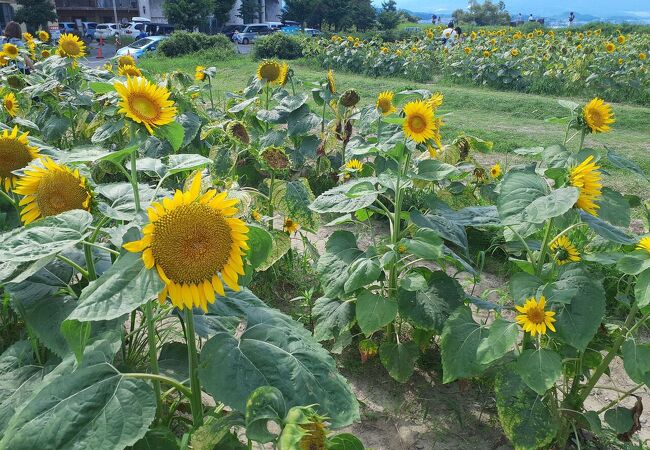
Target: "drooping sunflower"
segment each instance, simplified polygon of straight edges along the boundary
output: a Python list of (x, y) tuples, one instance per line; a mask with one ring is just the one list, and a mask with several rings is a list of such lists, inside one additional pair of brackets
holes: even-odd
[(23, 32), (22, 34), (23, 40), (29, 42), (29, 41), (33, 41), (34, 38), (32, 34), (28, 32)]
[(579, 165), (571, 169), (569, 179), (571, 185), (579, 189), (579, 197), (575, 205), (577, 207), (592, 215), (597, 216), (597, 210), (599, 207), (595, 202), (600, 198), (602, 194), (601, 174), (599, 168), (593, 160), (591, 155)]
[(20, 134), (17, 125), (10, 131), (5, 129), (0, 136), (0, 188), (4, 188), (7, 192), (12, 189), (16, 182), (17, 178), (12, 172), (27, 167), (30, 162), (39, 157), (39, 152), (36, 147), (29, 145), (27, 132)]
[(640, 250), (644, 250), (650, 253), (650, 236), (646, 236), (646, 237), (641, 238), (636, 247), (636, 249)]
[(327, 431), (323, 423), (319, 420), (300, 425), (301, 428), (304, 434), (298, 443), (299, 450), (327, 450), (327, 445), (326, 441), (327, 439)]
[(331, 94), (335, 94), (336, 92), (336, 85), (334, 77), (334, 73), (332, 69), (329, 69), (327, 73), (326, 79), (327, 81), (327, 85), (328, 89)]
[(140, 69), (135, 66), (131, 65), (123, 65), (118, 67), (118, 75), (122, 76), (131, 77), (141, 77), (142, 73)]
[(276, 61), (270, 60), (264, 60), (258, 65), (257, 74), (257, 79), (266, 83), (277, 83), (281, 76), (282, 69), (282, 65)]
[(233, 120), (228, 123), (226, 128), (226, 132), (232, 137), (238, 140), (242, 143), (246, 145), (250, 144), (250, 136), (248, 133), (246, 126), (243, 122), (237, 120)]
[(572, 262), (577, 262), (581, 260), (580, 254), (577, 249), (569, 239), (565, 236), (561, 236), (549, 245), (550, 250), (554, 253), (554, 259), (558, 265), (563, 265)]
[(435, 110), (443, 104), (444, 100), (444, 95), (440, 92), (434, 92), (427, 100), (426, 102), (429, 107), (435, 112)]
[(56, 215), (68, 211), (76, 209), (89, 210), (92, 197), (86, 178), (80, 175), (78, 169), (74, 171), (64, 165), (58, 164), (48, 157), (41, 158), (42, 166), (33, 164), (25, 170), (25, 175), (18, 180), (14, 192), (25, 197), (18, 203), (22, 208), (20, 213), (22, 223), (28, 224), (39, 218)]
[(490, 173), (491, 177), (496, 179), (496, 178), (500, 177), (502, 173), (501, 168), (499, 163), (495, 163), (490, 169)]
[(66, 33), (61, 35), (57, 49), (57, 53), (62, 57), (67, 57), (75, 59), (85, 56), (85, 43), (79, 39), (79, 37), (75, 35)]
[(123, 66), (127, 65), (136, 66), (136, 61), (134, 57), (130, 54), (126, 54), (121, 56), (117, 59), (118, 66)]
[(10, 92), (4, 96), (3, 101), (3, 106), (6, 111), (10, 116), (14, 117), (17, 115), (19, 108), (17, 100), (15, 94)]
[(363, 163), (360, 161), (356, 159), (352, 159), (345, 164), (345, 169), (348, 171), (361, 171), (363, 168)]
[(195, 80), (198, 81), (202, 81), (204, 80), (206, 76), (205, 71), (206, 67), (200, 65), (195, 67)]
[(523, 328), (525, 332), (529, 332), (533, 337), (537, 334), (543, 335), (546, 334), (548, 329), (554, 332), (556, 331), (553, 324), (557, 320), (553, 317), (556, 313), (552, 311), (545, 311), (545, 297), (541, 296), (538, 303), (536, 298), (529, 298), (523, 306), (515, 306), (516, 310), (521, 313), (514, 318), (518, 324)]
[(283, 226), (283, 229), (286, 233), (291, 234), (296, 232), (299, 230), (300, 226), (299, 224), (290, 218), (285, 218)]
[(611, 131), (610, 124), (614, 123), (615, 121), (611, 106), (603, 100), (597, 97), (589, 102), (583, 109), (583, 119), (590, 132), (596, 133), (607, 132)]
[(242, 257), (248, 249), (248, 228), (243, 221), (235, 217), (238, 211), (235, 206), (239, 200), (228, 198), (228, 192), (217, 193), (213, 188), (201, 194), (201, 174), (196, 174), (188, 190), (184, 192), (177, 190), (172, 198), (166, 198), (161, 202), (154, 202), (148, 210), (149, 222), (142, 230), (144, 235), (142, 239), (125, 244), (124, 248), (131, 252), (142, 252), (142, 259), (147, 270), (154, 268), (165, 285), (157, 299), (163, 304), (168, 295), (173, 305), (181, 309), (199, 307), (206, 311), (208, 303), (215, 303), (215, 293), (225, 297), (224, 283), (235, 292), (239, 290), (238, 279), (244, 272)]
[(251, 213), (251, 218), (256, 221), (261, 223), (262, 217), (261, 213), (257, 210), (253, 210)]
[(3, 52), (5, 57), (9, 59), (15, 59), (17, 58), (19, 54), (19, 50), (17, 46), (13, 44), (9, 43), (5, 43), (3, 46)]
[(50, 36), (49, 33), (43, 30), (39, 30), (38, 33), (39, 40), (44, 43), (48, 42), (50, 40)]
[(376, 106), (379, 111), (385, 116), (390, 114), (396, 111), (396, 108), (393, 103), (394, 93), (390, 91), (385, 91), (379, 94), (376, 102)]
[(153, 127), (160, 126), (173, 122), (177, 111), (173, 101), (169, 100), (170, 93), (166, 88), (158, 86), (141, 77), (136, 78), (128, 77), (126, 83), (117, 83), (113, 84), (121, 99), (118, 105), (122, 108), (118, 111), (137, 123), (142, 123), (151, 134), (153, 134)]
[(407, 137), (418, 143), (424, 142), (435, 137), (436, 127), (436, 123), (433, 110), (422, 100), (417, 100), (408, 103), (404, 106), (403, 110), (405, 114), (405, 120), (403, 124), (403, 130)]

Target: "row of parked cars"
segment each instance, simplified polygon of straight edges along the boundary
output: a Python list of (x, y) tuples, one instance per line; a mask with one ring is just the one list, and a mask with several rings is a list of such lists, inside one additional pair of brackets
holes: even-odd
[[(131, 22), (121, 23), (109, 23), (81, 22), (81, 27), (75, 22), (59, 22), (59, 34), (66, 33), (74, 34), (82, 38), (94, 40), (106, 39), (110, 37), (123, 36), (127, 36), (136, 37), (144, 32), (148, 35), (167, 35), (172, 33), (176, 29), (172, 25), (160, 23), (153, 23), (143, 18), (133, 17)], [(58, 36), (52, 36), (57, 40)]]
[(221, 31), (233, 41), (239, 44), (247, 45), (254, 42), (256, 38), (276, 32), (281, 32), (292, 35), (303, 33), (313, 37), (322, 34), (319, 30), (311, 28), (306, 28), (303, 30), (298, 22), (287, 21), (283, 22), (270, 22), (249, 24), (233, 25), (228, 25)]

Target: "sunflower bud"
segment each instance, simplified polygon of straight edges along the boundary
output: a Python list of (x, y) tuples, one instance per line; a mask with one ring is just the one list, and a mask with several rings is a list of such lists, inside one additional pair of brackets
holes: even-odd
[(346, 108), (351, 108), (357, 105), (360, 100), (360, 97), (357, 91), (353, 89), (349, 89), (342, 94), (341, 98), (341, 102)]
[(9, 75), (7, 78), (7, 83), (10, 87), (14, 89), (19, 90), (25, 87), (25, 83), (23, 79), (20, 76), (16, 75)]
[(319, 420), (314, 420), (316, 421), (308, 423), (300, 425), (300, 426), (305, 433), (298, 443), (298, 448), (301, 450), (326, 450), (326, 430), (323, 422)]
[(369, 339), (365, 339), (359, 342), (359, 350), (361, 358), (361, 362), (364, 363), (370, 358), (375, 357), (378, 351), (378, 345), (373, 341)]

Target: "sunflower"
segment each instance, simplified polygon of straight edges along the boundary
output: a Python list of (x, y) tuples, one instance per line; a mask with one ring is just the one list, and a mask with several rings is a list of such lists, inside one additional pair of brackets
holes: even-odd
[(641, 238), (636, 247), (637, 250), (644, 250), (648, 252), (650, 252), (650, 236), (645, 237)]
[(345, 164), (345, 170), (350, 171), (361, 171), (363, 168), (363, 163), (356, 159), (352, 159)]
[(285, 218), (284, 222), (283, 229), (286, 233), (291, 234), (296, 232), (299, 230), (300, 226), (299, 224), (290, 218)]
[(434, 111), (443, 104), (444, 99), (444, 95), (440, 92), (435, 92), (426, 101), (428, 106)]
[(598, 97), (596, 97), (589, 102), (583, 109), (583, 118), (585, 123), (591, 132), (597, 133), (602, 132), (609, 132), (611, 129), (609, 125), (615, 122), (615, 121), (611, 106)]
[(242, 121), (234, 120), (229, 122), (226, 128), (226, 132), (232, 137), (237, 139), (242, 143), (246, 145), (250, 144), (250, 137), (247, 130), (246, 126)]
[(407, 136), (417, 143), (421, 143), (429, 139), (433, 139), (436, 134), (436, 122), (433, 111), (423, 100), (416, 100), (405, 105), (403, 109), (405, 116), (405, 120), (403, 124), (403, 131)]
[(593, 156), (590, 156), (582, 162), (582, 163), (571, 170), (569, 176), (570, 184), (579, 189), (579, 197), (575, 205), (577, 207), (592, 215), (597, 216), (597, 209), (600, 207), (595, 203), (602, 195), (601, 190), (602, 186), (601, 181), (601, 174), (599, 168), (593, 160)]
[(438, 152), (436, 148), (430, 145), (427, 145), (427, 150), (431, 159), (436, 159), (437, 157)]
[(134, 66), (136, 65), (136, 61), (134, 57), (130, 54), (126, 54), (121, 56), (117, 58), (118, 66), (122, 66), (129, 65)]
[(138, 67), (131, 65), (124, 65), (118, 67), (118, 75), (122, 76), (131, 77), (141, 77), (142, 73)]
[(645, 53), (640, 53), (638, 56), (639, 60), (643, 60), (642, 61), (646, 59), (646, 57), (647, 57)]
[(166, 198), (161, 202), (153, 202), (148, 210), (149, 222), (143, 229), (144, 238), (125, 244), (124, 248), (131, 252), (142, 252), (142, 259), (147, 270), (155, 267), (160, 278), (166, 284), (157, 297), (162, 304), (169, 295), (173, 305), (181, 309), (199, 307), (207, 312), (207, 304), (215, 302), (215, 292), (225, 297), (224, 283), (234, 291), (239, 291), (238, 279), (244, 272), (242, 257), (248, 249), (248, 228), (242, 220), (232, 217), (239, 212), (235, 206), (239, 200), (228, 198), (228, 191), (221, 192), (211, 189), (201, 195), (201, 175), (197, 174), (186, 192), (177, 190), (172, 198)]
[(7, 192), (14, 186), (17, 178), (12, 172), (24, 168), (33, 160), (39, 157), (39, 153), (37, 148), (29, 145), (27, 132), (20, 134), (17, 125), (10, 131), (5, 129), (0, 136), (0, 188), (4, 188)]
[(513, 48), (510, 52), (511, 56), (515, 57), (519, 55), (519, 50), (515, 48)]
[(556, 331), (552, 323), (557, 320), (553, 317), (556, 313), (552, 311), (545, 311), (545, 297), (541, 295), (539, 302), (534, 298), (529, 298), (522, 307), (517, 305), (515, 307), (521, 314), (516, 316), (516, 322), (523, 328), (525, 332), (529, 332), (533, 337), (537, 334), (543, 335), (547, 333), (547, 328), (554, 332)]
[(623, 35), (619, 35), (617, 39), (618, 43), (621, 45), (625, 44), (626, 40), (625, 36)]
[(31, 165), (25, 171), (25, 175), (18, 180), (14, 192), (25, 197), (19, 203), (22, 208), (20, 213), (22, 222), (28, 224), (39, 218), (56, 215), (68, 211), (78, 209), (89, 210), (92, 197), (85, 177), (80, 175), (78, 169), (74, 171), (63, 165), (58, 164), (48, 157), (41, 158), (42, 166)]
[(150, 134), (153, 134), (153, 127), (164, 125), (173, 122), (177, 111), (173, 101), (169, 100), (170, 93), (163, 87), (159, 87), (143, 78), (136, 78), (128, 77), (126, 84), (117, 82), (113, 85), (121, 98), (119, 105), (122, 108), (118, 111), (137, 123), (141, 123), (146, 127)]
[(38, 36), (40, 41), (44, 42), (44, 43), (49, 41), (50, 39), (50, 34), (43, 30), (39, 30), (41, 31), (38, 31)]
[(258, 65), (257, 74), (257, 79), (266, 83), (277, 83), (281, 76), (282, 69), (282, 65), (276, 61), (270, 60), (264, 60)]
[(576, 248), (566, 236), (561, 236), (552, 242), (549, 246), (550, 250), (554, 253), (555, 260), (558, 265), (563, 265), (572, 262), (577, 262), (581, 260), (580, 254)]
[(490, 57), (490, 55), (491, 55), (489, 51), (486, 50), (483, 52), (483, 56), (486, 58)]
[(326, 441), (327, 439), (326, 430), (324, 425), (320, 420), (300, 425), (303, 433), (304, 433), (298, 443), (299, 450), (327, 450), (327, 445)]
[(19, 109), (18, 104), (15, 94), (11, 92), (4, 96), (3, 101), (3, 105), (8, 114), (14, 118), (17, 114)]
[(490, 169), (490, 176), (491, 174), (492, 178), (496, 178), (500, 177), (502, 173), (501, 169), (500, 164), (496, 163)]
[(394, 93), (390, 91), (384, 91), (379, 94), (376, 103), (376, 108), (385, 116), (390, 114), (396, 111), (396, 109), (393, 103)]
[(23, 32), (25, 33), (22, 33), (23, 40), (29, 42), (29, 41), (33, 41), (34, 38), (32, 34), (28, 32)]
[(612, 53), (616, 50), (616, 46), (611, 42), (607, 42), (605, 45), (605, 49), (608, 53)]
[(326, 80), (327, 78), (327, 85), (328, 89), (332, 95), (333, 94), (336, 93), (336, 85), (334, 77), (334, 72), (330, 68), (327, 73)]
[(288, 64), (284, 63), (281, 66), (280, 74), (276, 84), (280, 86), (284, 86), (288, 80), (289, 68)]
[(204, 80), (206, 76), (205, 71), (206, 68), (203, 66), (198, 65), (200, 66), (196, 66), (195, 71), (195, 80), (198, 81), (202, 81)]
[(70, 34), (62, 34), (59, 41), (57, 52), (62, 57), (79, 58), (85, 56), (85, 43), (79, 39), (76, 35)]
[(47, 49), (43, 49), (41, 52), (41, 57), (42, 59), (46, 59), (50, 57), (51, 56), (51, 52), (48, 50)]
[(251, 213), (251, 218), (256, 221), (261, 223), (262, 217), (261, 213), (257, 210), (253, 210)]
[(3, 46), (3, 52), (5, 57), (11, 59), (15, 59), (17, 58), (19, 54), (19, 50), (17, 46), (13, 44), (9, 43), (5, 43)]
[(469, 55), (471, 53), (472, 49), (469, 47), (465, 47), (464, 50), (465, 54)]

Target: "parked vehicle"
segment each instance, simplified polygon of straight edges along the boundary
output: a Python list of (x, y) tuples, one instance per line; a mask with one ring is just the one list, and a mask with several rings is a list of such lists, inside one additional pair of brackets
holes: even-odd
[(274, 31), (272, 27), (266, 23), (261, 24), (245, 24), (244, 29), (240, 32), (236, 33), (233, 37), (233, 41), (239, 44), (247, 45), (254, 42), (257, 37), (267, 35)]
[(221, 32), (221, 33), (225, 35), (232, 41), (235, 34), (242, 31), (245, 27), (244, 25), (240, 24), (236, 25), (228, 25), (223, 28)]
[(127, 36), (134, 37), (138, 36), (141, 32), (145, 30), (146, 23), (140, 22), (129, 22), (125, 23), (122, 23), (119, 25), (120, 29), (120, 34)]
[(96, 40), (103, 39), (107, 39), (111, 37), (118, 36), (120, 33), (119, 28), (116, 24), (112, 23), (105, 23), (101, 24), (97, 24), (94, 35)]
[(313, 37), (317, 37), (321, 35), (322, 33), (320, 30), (311, 28), (305, 28), (303, 31), (305, 35), (307, 35)]
[(83, 34), (79, 29), (78, 25), (74, 22), (59, 22), (59, 30), (60, 34), (72, 34), (76, 35), (83, 38)]
[(146, 38), (138, 40), (127, 46), (120, 48), (116, 53), (116, 57), (117, 57), (129, 54), (135, 58), (141, 57), (148, 52), (155, 51), (159, 43), (163, 40), (167, 38), (167, 36), (151, 36)]
[(87, 38), (94, 39), (95, 31), (97, 26), (97, 22), (82, 22), (82, 30), (84, 38)]
[(168, 35), (175, 31), (175, 27), (172, 25), (160, 23), (147, 23), (145, 26), (145, 32), (150, 36), (161, 36)]

